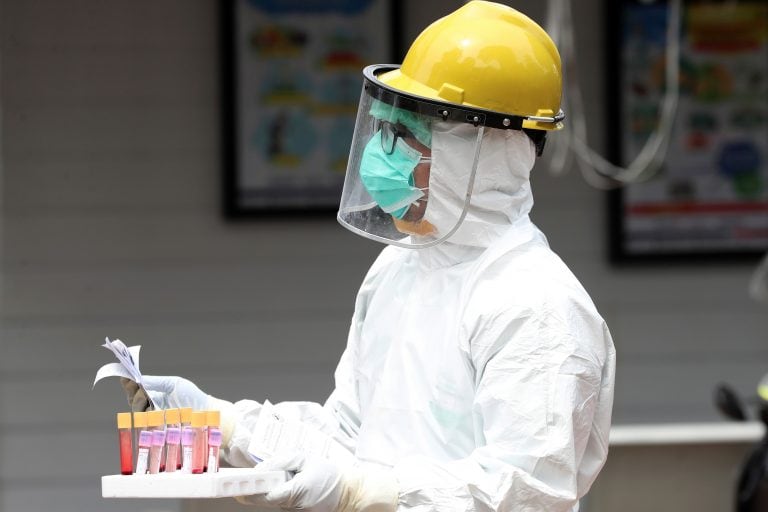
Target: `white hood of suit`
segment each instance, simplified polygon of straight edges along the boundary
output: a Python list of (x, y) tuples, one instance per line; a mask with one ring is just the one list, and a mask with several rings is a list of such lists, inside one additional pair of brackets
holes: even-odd
[[(536, 157), (533, 143), (524, 132), (516, 130), (502, 130), (485, 128), (478, 160), (475, 179), (467, 214), (456, 232), (444, 242), (433, 248), (435, 255), (442, 254), (443, 259), (461, 261), (486, 248), (519, 221), (527, 221), (533, 202), (529, 178)], [(429, 198), (424, 218), (437, 228), (439, 237), (452, 229), (464, 206), (468, 176), (472, 171), (478, 129), (471, 125), (437, 122), (432, 125), (432, 162), (429, 186)]]

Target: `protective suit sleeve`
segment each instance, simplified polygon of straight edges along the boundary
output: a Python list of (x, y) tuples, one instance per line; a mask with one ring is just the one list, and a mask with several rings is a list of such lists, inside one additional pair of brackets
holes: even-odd
[[(351, 380), (352, 374), (349, 352), (344, 352), (336, 372), (337, 387), (324, 405), (307, 401), (288, 401), (275, 404), (273, 409), (284, 418), (299, 421), (328, 435), (349, 451), (354, 453), (354, 445), (359, 422), (353, 386), (343, 384)], [(249, 454), (248, 449), (263, 404), (253, 400), (242, 400), (232, 403), (221, 400), (219, 408), (222, 412), (222, 428), (223, 432), (222, 457), (231, 465), (237, 467), (252, 467), (256, 461)]]
[[(262, 408), (262, 403), (252, 400), (241, 400), (226, 406), (218, 406), (222, 411), (222, 428), (223, 432), (222, 451), (223, 458), (231, 465), (237, 467), (252, 467), (257, 461), (249, 455), (248, 448)], [(274, 411), (282, 417), (287, 419), (299, 421), (328, 435), (350, 451), (352, 441), (342, 427), (343, 421), (336, 416), (333, 409), (325, 407), (318, 403), (310, 402), (287, 401), (274, 404)]]
[[(335, 371), (335, 388), (323, 405), (312, 402), (281, 402), (275, 405), (277, 412), (287, 418), (299, 420), (327, 434), (351, 452), (354, 453), (361, 420), (354, 370), (354, 361), (356, 357), (356, 343), (349, 343), (345, 350)], [(252, 466), (254, 462), (248, 453), (248, 448), (262, 405), (259, 401), (242, 400), (222, 408), (222, 422), (224, 433), (222, 452), (224, 459), (230, 464), (237, 467), (245, 467)], [(355, 314), (350, 327), (349, 339), (354, 340), (365, 316), (368, 300), (376, 288), (381, 269), (394, 259), (400, 250), (388, 246), (381, 254), (370, 268), (356, 297)]]
[(606, 459), (612, 397), (614, 353), (609, 335), (600, 318), (584, 318), (577, 314), (566, 317), (551, 313), (514, 311), (495, 314), (472, 327), (470, 353), (476, 372), (476, 395), (473, 406), (478, 447), (465, 459), (443, 462), (422, 457), (402, 459), (394, 469), (400, 488), (400, 509), (425, 511), (450, 510), (501, 510), (513, 512), (544, 510), (551, 512), (571, 511), (590, 486)]

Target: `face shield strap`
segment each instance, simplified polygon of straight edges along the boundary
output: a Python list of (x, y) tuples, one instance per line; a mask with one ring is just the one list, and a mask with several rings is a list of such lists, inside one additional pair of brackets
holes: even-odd
[[(458, 107), (452, 107), (423, 98), (418, 98), (399, 92), (389, 90), (379, 83), (375, 83), (366, 77), (364, 86), (366, 93), (374, 99), (401, 109), (409, 111), (421, 116), (437, 120), (474, 124), (474, 126), (485, 125), (487, 119), (485, 113)], [(523, 118), (517, 118), (516, 125), (518, 130), (522, 128)]]
[[(481, 146), (484, 130), (484, 126), (479, 126), (475, 146), (475, 150), (472, 163), (472, 171), (468, 180), (468, 184), (464, 199), (464, 205), (461, 214), (455, 224), (449, 232), (437, 239), (422, 243), (414, 243), (411, 239), (411, 243), (404, 243), (394, 240), (386, 239), (372, 235), (378, 240), (390, 244), (408, 248), (422, 249), (432, 247), (439, 244), (448, 239), (457, 231), (462, 224), (467, 214), (469, 209), (480, 156)], [(372, 238), (370, 234), (366, 233), (363, 235)]]

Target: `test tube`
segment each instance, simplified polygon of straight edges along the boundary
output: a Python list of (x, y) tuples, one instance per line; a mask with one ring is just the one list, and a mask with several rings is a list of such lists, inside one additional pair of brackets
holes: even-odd
[[(144, 431), (150, 432), (147, 428), (147, 412), (134, 412), (133, 415), (134, 439), (134, 444), (136, 451), (136, 458), (137, 470), (138, 468), (138, 454), (140, 449), (139, 442), (141, 436), (141, 432)], [(151, 444), (151, 433), (149, 435)], [(146, 465), (145, 467), (145, 473), (146, 471)]]
[(125, 475), (129, 475), (133, 473), (133, 444), (131, 422), (131, 412), (117, 413), (117, 423), (120, 454), (120, 464), (121, 474)]
[(152, 445), (150, 452), (150, 463), (149, 465), (150, 473), (157, 473), (165, 470), (165, 463), (163, 455), (165, 441), (165, 423), (163, 410), (155, 410), (147, 412), (147, 417), (148, 429), (153, 432)]
[(166, 412), (166, 452), (165, 472), (174, 472), (181, 468), (180, 444), (181, 440), (180, 409), (168, 409)]
[(181, 441), (183, 456), (183, 461), (181, 469), (181, 473), (192, 473), (193, 446), (194, 444), (195, 433), (191, 426), (182, 426)]
[[(183, 436), (183, 429), (190, 426), (192, 408), (188, 407), (184, 407), (179, 409), (180, 415), (182, 434)], [(177, 468), (181, 468), (183, 464), (183, 450), (179, 450), (179, 457), (177, 465)]]
[(150, 451), (149, 474), (155, 474), (159, 473), (164, 469), (163, 458), (163, 449), (165, 445), (166, 431), (157, 429), (151, 432), (152, 436)]
[(147, 474), (149, 453), (152, 443), (152, 432), (147, 430), (142, 430), (139, 435), (138, 447), (139, 445), (136, 468), (136, 474)]
[(194, 433), (194, 437), (192, 451), (191, 473), (195, 474), (202, 473), (205, 465), (207, 448), (206, 429), (207, 414), (206, 411), (193, 411), (191, 417), (191, 428)]
[(206, 471), (211, 472), (218, 472), (219, 468), (219, 453), (222, 440), (222, 433), (220, 429), (220, 411), (216, 410), (211, 410), (207, 412), (208, 436), (208, 453)]
[(208, 469), (208, 452), (209, 454), (208, 445), (208, 422), (209, 418), (208, 413), (209, 411), (205, 411), (205, 424), (203, 428), (203, 437), (204, 441), (203, 452), (204, 455), (203, 460), (203, 472), (206, 472)]
[(166, 458), (165, 471), (169, 473), (177, 471), (177, 463), (181, 447), (181, 429), (177, 427), (168, 427), (166, 430), (166, 442), (167, 448), (166, 452), (167, 454)]

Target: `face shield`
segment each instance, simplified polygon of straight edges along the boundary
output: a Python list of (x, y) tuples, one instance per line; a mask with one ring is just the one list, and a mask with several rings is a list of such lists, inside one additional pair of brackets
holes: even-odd
[[(536, 131), (524, 128), (524, 122), (557, 126), (563, 119), (562, 111), (554, 117), (520, 116), (441, 101), (405, 92), (386, 84), (399, 68), (392, 65), (373, 65), (364, 69), (364, 82), (337, 220), (346, 228), (358, 234), (377, 241), (409, 248), (423, 248), (436, 245), (448, 239), (458, 230), (470, 207), (484, 132), (489, 128), (501, 130)], [(457, 91), (448, 90), (446, 94), (450, 96)], [(543, 135), (537, 148), (543, 147)]]
[[(450, 237), (461, 223), (469, 206), (486, 116), (481, 113), (404, 94), (386, 86), (376, 79), (377, 70), (383, 66), (370, 66), (364, 70), (365, 81), (361, 97), (343, 191), (337, 218), (343, 226), (365, 237), (385, 243), (416, 248), (433, 246)], [(461, 152), (452, 155), (442, 152), (432, 155), (432, 131), (438, 126), (445, 131), (456, 125), (465, 125)], [(441, 166), (440, 158), (460, 159), (462, 172), (440, 178), (451, 183), (434, 183), (435, 167)], [(441, 209), (437, 219), (438, 209), (430, 207), (430, 198), (439, 190), (450, 190), (451, 198), (444, 198), (456, 206), (448, 211)], [(457, 168), (455, 160), (450, 167)]]

